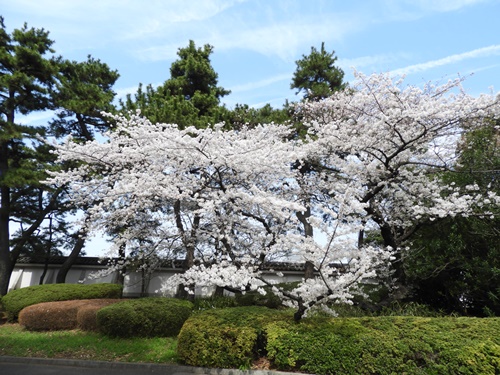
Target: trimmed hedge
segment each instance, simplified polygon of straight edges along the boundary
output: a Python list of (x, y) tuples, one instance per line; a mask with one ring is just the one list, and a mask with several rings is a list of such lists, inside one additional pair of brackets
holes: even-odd
[(253, 360), (265, 351), (264, 328), (269, 323), (282, 319), (292, 319), (292, 313), (288, 310), (274, 310), (263, 307), (250, 306), (221, 309), (206, 310), (192, 315), (185, 323), (179, 334), (177, 350), (180, 360), (186, 364), (195, 366), (206, 367), (233, 368), (248, 368)]
[(182, 326), (191, 313), (194, 305), (189, 301), (170, 298), (165, 298), (161, 297), (155, 298), (149, 297), (133, 300), (128, 300), (111, 305), (102, 309), (97, 312), (97, 327), (100, 332), (113, 337), (165, 337), (176, 336), (179, 332)]
[(96, 312), (100, 309), (114, 303), (122, 301), (118, 299), (91, 299), (89, 300), (77, 300), (46, 302), (37, 304), (26, 307), (19, 313), (19, 324), (31, 331), (40, 331), (69, 330), (79, 328), (83, 330), (96, 330)]
[(96, 299), (109, 298), (116, 299), (121, 298), (122, 292), (122, 286), (117, 284), (102, 283), (100, 284), (47, 284), (27, 287), (11, 291), (2, 298), (2, 305), (6, 312), (9, 321), (13, 321), (17, 320), (20, 311), (25, 307), (39, 303), (45, 302), (62, 301), (82, 299)]
[(253, 360), (266, 356), (274, 369), (319, 374), (468, 374), (494, 375), (500, 373), (500, 318), (405, 317), (332, 318), (317, 316), (305, 319), (298, 323), (294, 322), (291, 314), (263, 308), (236, 308), (201, 312), (187, 320), (178, 338), (178, 354), (181, 360), (190, 365), (228, 368), (249, 367)]

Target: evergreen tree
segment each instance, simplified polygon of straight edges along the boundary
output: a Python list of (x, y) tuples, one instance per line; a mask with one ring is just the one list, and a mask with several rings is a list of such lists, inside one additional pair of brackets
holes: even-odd
[(308, 55), (303, 55), (302, 59), (295, 62), (297, 66), (292, 79), (291, 89), (298, 89), (297, 94), (304, 91), (304, 99), (316, 101), (330, 96), (336, 91), (344, 89), (346, 85), (343, 81), (344, 73), (341, 69), (335, 66), (337, 59), (334, 54), (334, 50), (329, 54), (325, 49), (323, 41), (320, 52), (315, 47), (311, 47), (311, 53)]
[(275, 109), (269, 103), (259, 108), (253, 108), (246, 104), (236, 104), (235, 108), (227, 112), (224, 120), (232, 130), (234, 128), (238, 129), (244, 126), (253, 127), (260, 124), (270, 124), (268, 123), (284, 124), (291, 121), (290, 109), (286, 106), (281, 109)]
[(89, 56), (85, 62), (63, 61), (60, 65), (60, 72), (58, 79), (57, 90), (54, 95), (55, 107), (59, 109), (57, 116), (50, 124), (51, 134), (58, 138), (64, 136), (71, 135), (75, 138), (85, 141), (93, 140), (96, 132), (102, 132), (108, 130), (109, 122), (101, 112), (114, 112), (115, 108), (112, 102), (116, 94), (113, 90), (113, 86), (119, 77), (118, 72), (110, 69), (108, 65)]
[(207, 44), (202, 48), (196, 48), (195, 43), (191, 40), (187, 48), (179, 48), (178, 53), (179, 59), (173, 62), (170, 69), (171, 77), (160, 86), (155, 88), (151, 85), (146, 86), (145, 91), (142, 84), (134, 96), (128, 95), (125, 101), (120, 101), (122, 111), (135, 111), (139, 109), (143, 115), (153, 122), (172, 123), (176, 124), (182, 129), (188, 126), (194, 126), (202, 128), (223, 121), (227, 111), (220, 104), (220, 99), (231, 92), (218, 86), (218, 76), (211, 64), (210, 57), (213, 51), (213, 47)]
[(20, 29), (15, 29), (10, 35), (6, 30), (3, 18), (0, 17), (0, 179), (1, 204), (0, 211), (0, 295), (6, 294), (11, 273), (23, 245), (39, 227), (48, 213), (53, 210), (60, 191), (45, 191), (42, 195), (44, 202), (31, 224), (22, 234), (22, 239), (11, 251), (10, 240), (10, 223), (13, 215), (22, 216), (18, 211), (17, 215), (13, 210), (16, 205), (14, 191), (26, 185), (36, 186), (40, 179), (41, 168), (33, 168), (33, 164), (41, 163), (35, 150), (29, 145), (37, 142), (36, 135), (45, 133), (42, 127), (24, 126), (16, 123), (15, 115), (19, 113), (25, 115), (32, 112), (51, 108), (51, 91), (55, 82), (58, 60), (50, 55), (54, 52), (51, 48), (53, 42), (49, 37), (49, 33), (42, 29), (29, 28), (26, 24)]
[[(414, 298), (418, 301), (446, 311), (482, 316), (495, 315), (500, 316), (500, 229), (499, 209), (494, 204), (490, 207), (486, 204), (485, 209), (491, 211), (490, 215), (463, 217), (454, 217), (436, 222), (429, 222), (421, 228), (411, 240), (417, 250), (408, 254), (405, 260), (405, 268), (414, 289)], [(460, 155), (458, 167), (442, 176), (445, 182), (460, 187), (476, 184), (482, 189), (500, 193), (500, 136), (497, 123), (491, 122), (480, 129), (467, 132), (458, 151)]]
[[(28, 28), (26, 24), (20, 29), (16, 29), (9, 35), (1, 18), (0, 40), (0, 144), (1, 148), (0, 171), (1, 204), (0, 213), (0, 295), (6, 294), (11, 273), (18, 257), (23, 254), (48, 256), (59, 253), (63, 247), (71, 248), (75, 258), (83, 247), (85, 237), (84, 232), (70, 233), (67, 215), (75, 213), (75, 208), (68, 203), (64, 188), (52, 189), (40, 183), (47, 178), (46, 170), (58, 170), (67, 166), (56, 164), (55, 156), (51, 152), (52, 148), (39, 139), (50, 136), (61, 137), (71, 134), (76, 140), (87, 141), (94, 139), (95, 132), (104, 130), (109, 126), (100, 111), (113, 111), (112, 101), (115, 94), (111, 89), (118, 76), (117, 71), (111, 71), (107, 65), (90, 57), (83, 63), (71, 62), (53, 56), (52, 42), (48, 32), (42, 29)], [(57, 117), (47, 126), (26, 126), (16, 123), (16, 114), (26, 115), (34, 111), (49, 110), (57, 110)], [(13, 224), (17, 225), (14, 233), (10, 233)], [(59, 281), (66, 277), (61, 274)]]
[[(114, 112), (115, 108), (112, 102), (116, 94), (112, 88), (119, 76), (118, 72), (110, 69), (107, 64), (93, 58), (89, 55), (86, 61), (82, 62), (70, 61), (62, 61), (59, 67), (59, 71), (57, 89), (53, 95), (54, 105), (58, 110), (57, 118), (50, 122), (50, 133), (57, 138), (71, 135), (75, 139), (81, 141), (92, 141), (97, 133), (109, 130), (110, 122), (102, 112)], [(84, 247), (87, 235), (86, 229), (83, 227), (70, 235), (71, 252), (66, 260), (62, 265), (57, 275), (56, 283), (64, 283), (69, 270), (80, 254)], [(72, 212), (76, 209), (68, 204), (63, 206), (66, 211)]]

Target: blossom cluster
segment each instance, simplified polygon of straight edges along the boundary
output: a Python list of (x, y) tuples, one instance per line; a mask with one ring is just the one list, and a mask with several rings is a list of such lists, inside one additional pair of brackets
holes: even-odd
[[(498, 98), (486, 95), (474, 98), (464, 94), (458, 80), (441, 86), (408, 87), (386, 75), (358, 76), (356, 83), (348, 89), (320, 102), (305, 102), (296, 108), (309, 132), (304, 139), (293, 138), (293, 128), (286, 125), (265, 124), (249, 128), (225, 131), (222, 124), (204, 129), (190, 127), (183, 130), (172, 124), (152, 124), (138, 113), (126, 117), (114, 116), (116, 126), (106, 134), (107, 142), (75, 143), (70, 139), (55, 148), (59, 159), (76, 167), (53, 174), (47, 183), (69, 187), (73, 201), (87, 211), (89, 230), (113, 234), (115, 241), (112, 251), (126, 250), (143, 256), (165, 254), (187, 260), (185, 272), (169, 280), (170, 287), (177, 285), (218, 286), (242, 291), (257, 290), (264, 293), (263, 286), (273, 284), (262, 276), (263, 266), (274, 260), (285, 259), (312, 264), (315, 272), (291, 291), (274, 286), (274, 290), (303, 314), (316, 305), (351, 301), (363, 282), (376, 280), (377, 276), (394, 258), (393, 250), (401, 246), (418, 223), (451, 215), (468, 215), (481, 213), (483, 193), (473, 186), (463, 191), (442, 181), (438, 172), (455, 167), (457, 155), (457, 143), (462, 130), (481, 126), (485, 120), (500, 118)], [(368, 229), (381, 229), (384, 244), (364, 244), (362, 232)], [(487, 201), (500, 205), (500, 197), (490, 192)], [(314, 235), (305, 235), (305, 225), (309, 225)]]

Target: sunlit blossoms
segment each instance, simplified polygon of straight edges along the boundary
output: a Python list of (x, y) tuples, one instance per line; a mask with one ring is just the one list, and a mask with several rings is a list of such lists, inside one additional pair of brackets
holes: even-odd
[[(297, 309), (297, 319), (317, 305), (351, 301), (365, 281), (376, 282), (391, 262), (398, 278), (405, 276), (398, 269), (398, 249), (421, 222), (451, 215), (485, 214), (480, 203), (484, 193), (472, 185), (465, 191), (444, 184), (439, 175), (440, 170), (453, 168), (457, 155), (456, 145), (465, 126), (470, 129), (500, 115), (497, 97), (489, 96), (471, 97), (459, 90), (459, 82), (451, 82), (443, 86), (403, 87), (386, 75), (358, 76), (355, 84), (348, 89), (320, 102), (302, 104), (298, 110), (310, 132), (305, 139), (296, 140), (289, 126), (272, 124), (227, 131), (220, 126), (204, 129), (189, 128), (182, 130), (171, 124), (152, 124), (137, 114), (129, 118), (115, 118), (117, 125), (107, 135), (109, 142), (79, 144), (69, 141), (57, 147), (58, 158), (76, 164), (72, 170), (53, 174), (50, 184), (69, 185), (74, 202), (88, 208), (90, 230), (109, 232), (115, 237), (114, 252), (185, 258), (185, 272), (169, 279), (166, 289), (219, 286), (234, 291), (258, 290), (264, 294), (266, 285)], [(312, 263), (315, 272), (291, 290), (285, 290), (263, 277), (263, 268), (275, 259)], [(384, 243), (365, 243), (363, 233), (368, 229), (380, 231)], [(489, 203), (500, 204), (499, 196), (489, 193)]]

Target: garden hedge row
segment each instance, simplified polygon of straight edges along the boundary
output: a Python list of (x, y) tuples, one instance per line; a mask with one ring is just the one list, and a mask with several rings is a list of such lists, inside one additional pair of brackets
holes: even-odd
[(205, 311), (192, 315), (185, 323), (178, 337), (178, 356), (184, 363), (197, 366), (228, 368), (250, 368), (252, 361), (265, 356), (273, 369), (320, 374), (473, 374), (492, 375), (500, 373), (500, 318), (401, 317), (334, 318), (318, 316), (305, 319), (299, 323), (293, 322), (292, 313), (253, 307)]
[(103, 283), (99, 284), (47, 284), (27, 287), (11, 291), (4, 296), (1, 301), (3, 307), (7, 314), (7, 318), (11, 321), (17, 320), (19, 314), (22, 309), (28, 306), (44, 302), (62, 301), (82, 299), (93, 299), (110, 298), (114, 299), (121, 298), (122, 292), (122, 286), (117, 284)]
[(97, 311), (108, 305), (122, 301), (119, 299), (92, 299), (88, 300), (73, 300), (65, 301), (45, 302), (29, 306), (23, 309), (19, 314), (19, 324), (31, 331), (47, 331), (79, 329), (90, 331), (97, 331), (96, 315)]
[(98, 330), (107, 335), (115, 337), (155, 337), (159, 336), (163, 337), (176, 336), (186, 320), (191, 314), (194, 305), (189, 301), (170, 298), (157, 297), (159, 298), (148, 297), (134, 300), (126, 300), (110, 305), (99, 310), (96, 315)]
[(192, 315), (184, 324), (179, 334), (177, 348), (179, 357), (184, 363), (195, 366), (225, 368), (248, 368), (253, 358), (262, 354), (265, 349), (263, 338), (264, 328), (270, 323), (280, 319), (286, 319), (292, 315), (287, 311), (270, 309), (263, 307), (249, 306), (251, 307), (241, 307), (206, 310)]

